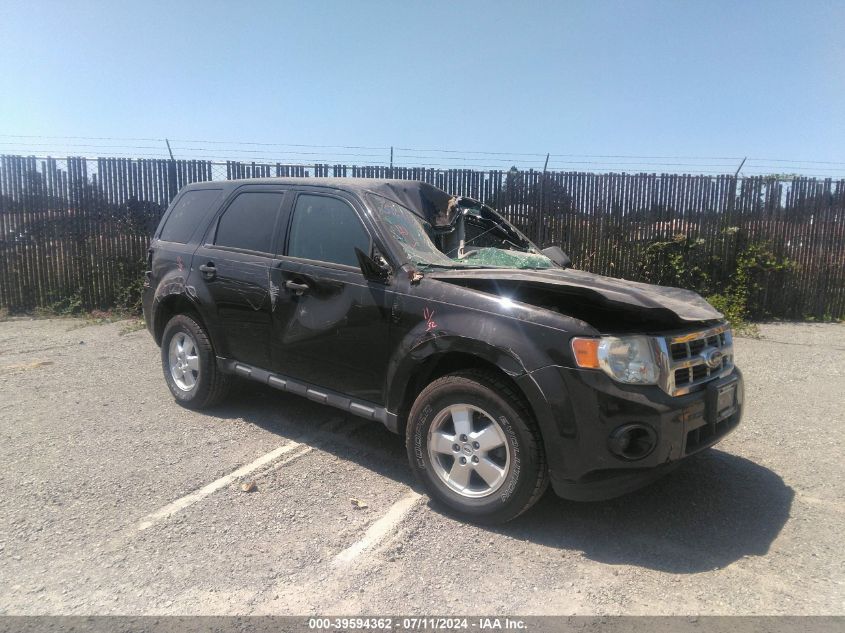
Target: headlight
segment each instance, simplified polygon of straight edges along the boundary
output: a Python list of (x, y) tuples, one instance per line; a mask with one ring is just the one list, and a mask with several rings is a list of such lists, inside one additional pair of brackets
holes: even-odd
[(654, 356), (653, 349), (649, 338), (645, 336), (622, 336), (624, 337), (573, 338), (571, 344), (576, 363), (579, 367), (601, 369), (616, 381), (629, 384), (657, 384), (660, 371)]

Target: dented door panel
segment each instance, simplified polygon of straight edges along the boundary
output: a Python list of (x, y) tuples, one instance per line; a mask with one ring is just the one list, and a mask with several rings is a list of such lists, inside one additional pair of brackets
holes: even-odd
[[(270, 268), (273, 257), (201, 246), (194, 255), (194, 278), (202, 286), (216, 314), (216, 322), (225, 335), (229, 355), (241, 361), (261, 367), (269, 367), (270, 355), (267, 343), (271, 335), (272, 323), (272, 304), (270, 294)], [(200, 270), (201, 265), (207, 270)]]
[(378, 404), (383, 404), (384, 367), (387, 361), (389, 320), (388, 291), (382, 284), (367, 282), (359, 271), (281, 258), (273, 267), (272, 282), (279, 292), (273, 312), (273, 367), (277, 372)]

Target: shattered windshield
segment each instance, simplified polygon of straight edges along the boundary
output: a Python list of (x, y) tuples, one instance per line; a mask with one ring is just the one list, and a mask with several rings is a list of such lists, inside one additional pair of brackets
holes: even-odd
[(456, 211), (448, 225), (436, 227), (409, 209), (395, 202), (374, 194), (368, 194), (370, 202), (394, 238), (402, 247), (411, 262), (422, 269), (453, 268), (506, 268), (529, 269), (553, 268), (555, 264), (532, 245), (530, 241), (512, 226), (484, 205), (464, 206), (456, 205)]

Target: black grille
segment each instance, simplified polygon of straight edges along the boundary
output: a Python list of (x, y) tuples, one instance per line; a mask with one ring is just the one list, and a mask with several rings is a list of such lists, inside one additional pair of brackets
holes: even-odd
[(716, 335), (712, 335), (706, 338), (692, 340), (687, 343), (673, 343), (670, 350), (673, 361), (678, 361), (690, 358), (700, 353), (706, 346), (715, 347), (720, 347), (724, 346), (726, 341), (724, 332)]
[(706, 424), (696, 429), (689, 431), (686, 439), (685, 454), (689, 454), (694, 452), (699, 449), (712, 443), (729, 432), (737, 424), (739, 415), (740, 414), (736, 413), (714, 424)]
[(710, 376), (721, 372), (727, 365), (727, 359), (723, 359), (718, 367), (714, 369), (710, 369), (705, 365), (701, 364), (690, 367), (679, 368), (674, 371), (675, 386), (682, 386), (687, 385), (692, 382), (700, 381)]
[(695, 365), (692, 368), (693, 381), (701, 380), (709, 375), (708, 366), (701, 364)]
[(685, 343), (676, 343), (671, 345), (671, 353), (673, 361), (683, 360), (689, 357), (689, 353), (687, 347)]
[(694, 339), (696, 340), (689, 341), (688, 344), (691, 356), (697, 355), (704, 349), (705, 345), (705, 339)]
[[(672, 376), (675, 382), (671, 386), (673, 395), (677, 395), (675, 390), (681, 389), (686, 392), (702, 387), (704, 383), (720, 374), (732, 366), (732, 340), (729, 330), (721, 331), (706, 330), (699, 333), (694, 333), (681, 337), (679, 341), (673, 342), (667, 339), (668, 351), (672, 365), (688, 365), (684, 367), (671, 366)], [(709, 368), (702, 354), (710, 349), (720, 350), (723, 356), (716, 367)]]

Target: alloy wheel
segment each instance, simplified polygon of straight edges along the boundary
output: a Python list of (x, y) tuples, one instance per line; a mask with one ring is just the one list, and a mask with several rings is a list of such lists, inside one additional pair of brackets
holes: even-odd
[(197, 345), (192, 337), (187, 332), (177, 332), (171, 339), (169, 347), (169, 364), (172, 379), (179, 389), (187, 392), (192, 390), (195, 386), (199, 377), (200, 369)]
[(433, 419), (428, 435), (428, 454), (434, 470), (440, 480), (452, 491), (469, 498), (482, 498), (495, 493), (503, 484), (509, 472), (511, 459), (509, 446), (503, 429), (491, 415), (478, 407), (467, 404), (454, 404), (440, 411)]

